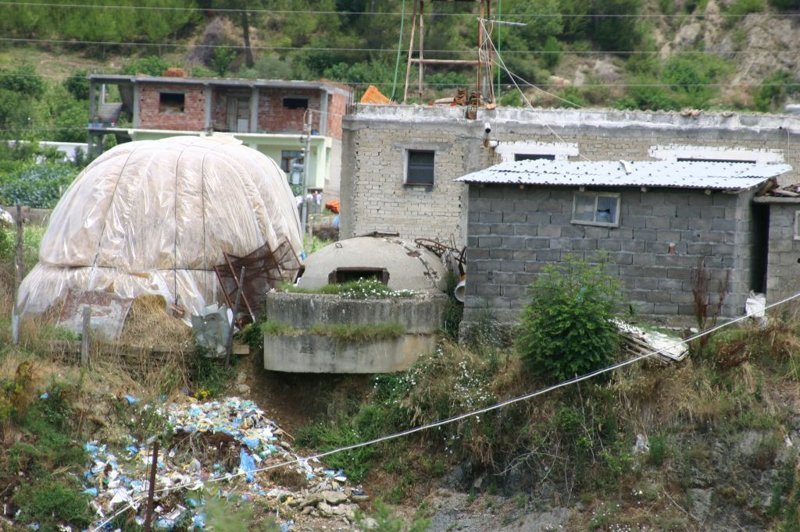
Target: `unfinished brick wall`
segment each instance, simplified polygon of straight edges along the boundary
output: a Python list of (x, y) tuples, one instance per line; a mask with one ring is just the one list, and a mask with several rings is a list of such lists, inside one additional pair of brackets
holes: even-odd
[[(259, 132), (302, 133), (304, 129), (304, 123), (305, 109), (289, 109), (283, 105), (283, 98), (289, 97), (308, 98), (308, 108), (314, 110), (320, 110), (320, 93), (316, 91), (300, 90), (294, 90), (260, 89), (259, 100), (258, 128)], [(312, 128), (319, 130), (320, 116), (319, 112), (312, 112)]]
[(328, 98), (328, 135), (338, 140), (342, 140), (342, 122), (347, 110), (347, 106), (349, 102), (349, 96), (337, 93), (331, 93)]
[(715, 295), (729, 273), (729, 289), (723, 314), (729, 316), (741, 315), (750, 287), (750, 264), (752, 229), (749, 212), (752, 193), (730, 194), (719, 192), (705, 193), (701, 190), (656, 189), (643, 192), (635, 188), (620, 191), (620, 222), (616, 228), (571, 224), (574, 189), (555, 187), (529, 187), (523, 190), (509, 185), (471, 186), (467, 252), (468, 273), (464, 320), (466, 324), (478, 321), (487, 308), (491, 308), (495, 318), (504, 323), (515, 322), (528, 299), (526, 289), (547, 264), (561, 262), (567, 255), (593, 261), (605, 255), (609, 261), (608, 272), (623, 281), (627, 298), (637, 314), (651, 316), (694, 316), (692, 272), (703, 259)]
[[(185, 131), (193, 131), (202, 130), (204, 126), (205, 98), (202, 87), (196, 87), (184, 85), (148, 84), (142, 83), (140, 87), (140, 109), (139, 114), (140, 120), (139, 127), (143, 129), (167, 129)], [(183, 112), (177, 112), (173, 110), (162, 111), (160, 103), (160, 96), (162, 92), (184, 94), (184, 105)]]

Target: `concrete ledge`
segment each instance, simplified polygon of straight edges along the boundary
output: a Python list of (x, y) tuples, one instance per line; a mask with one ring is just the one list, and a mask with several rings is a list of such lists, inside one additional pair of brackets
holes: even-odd
[(356, 324), (397, 323), (403, 326), (408, 333), (417, 334), (435, 334), (443, 325), (443, 317), (448, 298), (445, 294), (427, 294), (404, 298), (369, 299), (359, 300), (344, 299), (335, 295), (310, 294), (275, 292), (267, 294), (266, 305), (266, 315), (269, 320), (281, 322), (298, 329), (305, 329), (317, 324)]
[(297, 336), (281, 335), (269, 335), (264, 337), (264, 367), (268, 370), (286, 372), (319, 373), (386, 373), (406, 370), (414, 363), (420, 354), (433, 351), (436, 345), (435, 335), (407, 334), (395, 339), (363, 342), (346, 344), (332, 337), (305, 334)]

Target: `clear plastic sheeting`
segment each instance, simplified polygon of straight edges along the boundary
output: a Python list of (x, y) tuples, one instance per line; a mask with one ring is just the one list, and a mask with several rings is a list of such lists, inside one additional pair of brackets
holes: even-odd
[(221, 303), (221, 289), (212, 267), (223, 262), (225, 253), (243, 256), (264, 245), (273, 250), (286, 245), (295, 252), (282, 256), (287, 272), (299, 268), (302, 238), (293, 196), (282, 169), (271, 159), (229, 137), (184, 137), (124, 143), (103, 154), (80, 174), (55, 207), (39, 250), (39, 261), (20, 286), (16, 311), (23, 317), (43, 313), (64, 299), (68, 291), (108, 291), (122, 298), (134, 298), (144, 295), (161, 295), (170, 304), (182, 310), (185, 317), (199, 313), (210, 303)]

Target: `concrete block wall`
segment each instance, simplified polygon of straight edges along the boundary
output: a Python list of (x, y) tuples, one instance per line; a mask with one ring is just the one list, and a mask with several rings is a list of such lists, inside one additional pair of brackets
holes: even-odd
[(719, 192), (705, 193), (701, 190), (652, 189), (646, 192), (631, 188), (620, 191), (620, 226), (615, 228), (571, 224), (574, 189), (547, 187), (520, 188), (506, 185), (474, 186), (470, 187), (470, 210), (467, 247), (468, 271), (464, 323), (477, 322), (489, 307), (500, 323), (514, 323), (528, 300), (526, 290), (546, 265), (559, 262), (567, 255), (591, 261), (605, 255), (608, 259), (608, 273), (617, 277), (623, 282), (627, 298), (637, 314), (648, 316), (690, 316), (694, 314), (693, 293), (693, 270), (705, 259), (713, 302), (719, 289), (729, 275), (729, 290), (723, 312), (727, 316), (740, 315), (749, 289), (749, 238), (741, 235), (750, 229), (736, 226), (749, 197)]
[(795, 213), (800, 210), (800, 201), (785, 200), (769, 203), (770, 222), (769, 227), (769, 247), (767, 277), (767, 303), (773, 303), (800, 292), (800, 239), (795, 238)]
[[(492, 151), (482, 145), (482, 126), (473, 121), (456, 123), (441, 122), (404, 125), (393, 123), (359, 123), (346, 117), (344, 129), (341, 193), (342, 209), (340, 237), (345, 238), (375, 232), (397, 232), (402, 239), (433, 238), (460, 246), (466, 241), (467, 187), (453, 180), (476, 168), (490, 166)], [(404, 184), (407, 152), (409, 150), (434, 150), (434, 183), (432, 187), (408, 186)]]
[[(140, 105), (139, 109), (140, 127), (144, 129), (165, 129), (191, 131), (202, 130), (204, 126), (205, 106), (205, 98), (202, 87), (196, 87), (183, 85), (147, 84), (141, 84), (140, 93)], [(160, 96), (162, 92), (184, 93), (184, 109), (182, 113), (169, 111), (165, 112), (160, 112)]]

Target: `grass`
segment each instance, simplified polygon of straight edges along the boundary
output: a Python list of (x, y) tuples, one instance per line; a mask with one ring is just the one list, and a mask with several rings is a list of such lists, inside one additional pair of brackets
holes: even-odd
[(261, 328), (264, 335), (271, 336), (296, 336), (307, 334), (330, 337), (341, 343), (364, 343), (396, 339), (405, 334), (405, 328), (402, 324), (392, 323), (360, 324), (316, 324), (308, 329), (298, 329), (284, 323), (269, 320), (262, 323)]

